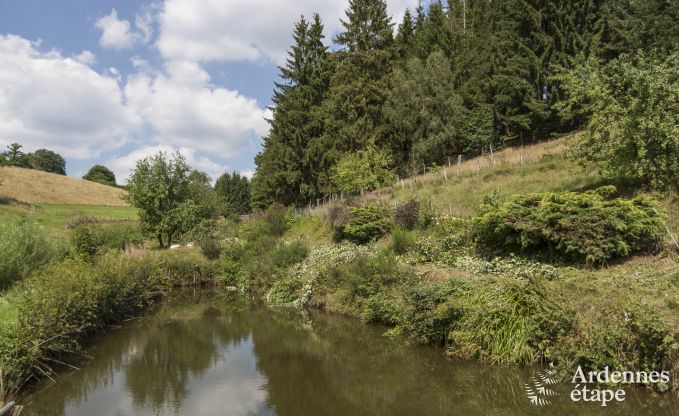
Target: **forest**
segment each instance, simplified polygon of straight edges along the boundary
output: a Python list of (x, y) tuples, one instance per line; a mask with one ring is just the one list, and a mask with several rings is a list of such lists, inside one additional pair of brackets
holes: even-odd
[[(294, 41), (274, 92), (270, 133), (264, 139), (263, 150), (256, 158), (257, 170), (252, 182), (252, 206), (260, 210), (275, 202), (285, 205), (303, 205), (334, 193), (353, 193), (391, 184), (396, 177), (408, 177), (437, 165), (488, 153), (506, 146), (519, 146), (585, 127), (596, 109), (591, 132), (598, 147), (587, 141), (580, 146), (582, 160), (595, 159), (610, 160), (605, 139), (616, 134), (596, 115), (612, 109), (604, 106), (616, 99), (625, 110), (625, 91), (644, 100), (644, 91), (633, 91), (633, 77), (644, 76), (659, 89), (660, 99), (669, 98), (664, 110), (673, 110), (670, 97), (676, 97), (679, 5), (673, 1), (591, 0), (540, 1), (532, 0), (451, 0), (444, 4), (439, 0), (406, 12), (399, 23), (392, 21), (384, 0), (351, 0), (342, 23), (343, 30), (332, 39), (326, 39), (320, 15), (300, 19), (294, 27)], [(645, 173), (638, 160), (646, 153), (646, 145), (629, 140), (609, 170), (637, 174), (647, 180), (666, 187), (671, 166), (676, 167), (676, 155), (663, 167)], [(657, 102), (635, 108), (637, 114), (626, 114), (627, 120), (647, 116)], [(660, 127), (651, 133), (665, 135), (670, 127)], [(676, 138), (665, 144), (677, 151)], [(665, 163), (665, 156), (654, 161)]]

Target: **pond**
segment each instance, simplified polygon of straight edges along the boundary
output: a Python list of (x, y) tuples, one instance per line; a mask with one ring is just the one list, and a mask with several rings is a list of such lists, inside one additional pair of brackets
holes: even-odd
[(21, 416), (41, 415), (95, 416), (142, 415), (492, 415), (636, 415), (679, 414), (678, 403), (668, 396), (657, 396), (640, 389), (627, 389), (625, 401), (602, 407), (598, 404), (571, 402), (568, 389), (570, 380), (550, 386), (558, 395), (546, 397), (549, 402), (539, 406), (530, 403), (525, 388), (536, 375), (545, 373), (546, 369), (486, 366), (470, 361), (447, 361), (441, 349), (407, 344), (402, 338), (385, 336), (385, 328), (322, 312), (274, 311), (253, 304), (234, 294), (190, 290), (174, 296), (145, 316), (108, 331), (93, 341), (73, 363), (79, 369), (62, 373), (54, 382), (45, 382), (21, 400), (26, 406)]

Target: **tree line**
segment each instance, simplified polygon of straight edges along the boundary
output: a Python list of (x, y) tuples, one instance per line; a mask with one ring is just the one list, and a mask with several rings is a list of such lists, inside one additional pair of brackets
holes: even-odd
[[(256, 157), (257, 170), (252, 182), (252, 207), (259, 209), (275, 203), (298, 206), (332, 193), (376, 188), (434, 165), (439, 165), (458, 155), (473, 156), (499, 146), (533, 141), (553, 134), (574, 130), (591, 120), (596, 100), (605, 101), (606, 97), (589, 97), (588, 103), (577, 102), (583, 86), (595, 87), (582, 68), (606, 68), (609, 63), (645, 52), (652, 63), (676, 52), (679, 42), (679, 3), (665, 0), (450, 0), (445, 4), (437, 0), (406, 13), (397, 26), (389, 16), (385, 0), (350, 0), (340, 33), (332, 40), (338, 50), (331, 50), (325, 38), (323, 21), (317, 13), (308, 21), (304, 16), (296, 23), (286, 63), (280, 67), (280, 82), (275, 84), (270, 132), (264, 139), (263, 149)], [(590, 130), (599, 144), (607, 135)]]

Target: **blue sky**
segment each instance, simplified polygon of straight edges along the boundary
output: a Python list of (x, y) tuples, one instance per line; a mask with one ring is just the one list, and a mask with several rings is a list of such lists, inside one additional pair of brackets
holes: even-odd
[[(137, 159), (161, 151), (181, 150), (194, 168), (206, 171), (214, 178), (228, 169), (250, 174), (254, 171), (254, 156), (261, 148), (261, 137), (267, 133), (267, 108), (278, 72), (277, 65), (283, 62), (294, 22), (301, 16), (319, 12), (325, 21), (328, 40), (340, 29), (339, 20), (348, 4), (347, 0), (299, 0), (284, 2), (277, 0), (154, 0), (147, 1), (68, 0), (0, 0), (0, 146), (19, 141), (28, 152), (42, 147), (55, 150), (66, 158), (68, 175), (81, 176), (96, 162), (112, 168), (121, 184)], [(390, 12), (398, 20), (406, 7), (414, 7), (417, 0), (394, 0), (389, 2)]]

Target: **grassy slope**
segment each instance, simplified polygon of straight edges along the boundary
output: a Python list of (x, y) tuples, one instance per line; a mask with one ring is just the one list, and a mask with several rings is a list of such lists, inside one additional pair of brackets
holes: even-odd
[(126, 192), (120, 189), (66, 176), (53, 174), (36, 170), (11, 167), (0, 168), (0, 178), (2, 182), (0, 186), (0, 196), (31, 204), (72, 205), (129, 206), (122, 198)]
[(38, 222), (53, 233), (62, 232), (66, 223), (75, 217), (82, 216), (92, 216), (104, 221), (133, 221), (137, 219), (136, 210), (128, 205), (122, 198), (126, 192), (120, 189), (74, 178), (29, 169), (0, 167), (0, 223), (12, 222), (31, 213)]
[[(641, 187), (625, 182), (605, 180), (592, 168), (584, 169), (564, 154), (566, 138), (529, 147), (523, 151), (528, 155), (521, 164), (517, 149), (496, 154), (495, 166), (487, 157), (469, 161), (458, 167), (453, 166), (446, 172), (447, 182), (442, 171), (417, 177), (411, 180), (371, 194), (368, 198), (379, 199), (393, 207), (413, 197), (430, 205), (437, 212), (466, 217), (472, 215), (485, 197), (496, 191), (502, 196), (549, 191), (581, 191), (612, 183), (618, 186), (619, 193), (625, 197), (644, 193)], [(579, 322), (598, 322), (613, 310), (620, 311), (635, 303), (651, 306), (670, 327), (679, 328), (679, 256), (668, 236), (665, 250), (659, 255), (637, 256), (601, 269), (566, 267), (561, 269), (561, 278), (549, 283), (550, 289), (563, 293), (571, 307), (577, 311)], [(285, 236), (288, 241), (301, 238), (312, 246), (331, 242), (331, 232), (321, 219), (324, 209), (314, 210), (315, 215), (298, 222)], [(473, 285), (494, 281), (492, 277), (482, 277), (458, 270), (432, 264), (420, 264), (415, 266), (425, 283), (436, 284), (454, 277), (466, 279)], [(667, 195), (655, 195), (667, 217), (667, 223), (675, 236), (679, 236), (679, 198), (675, 192)], [(433, 237), (429, 230), (417, 232), (418, 237)], [(380, 245), (386, 246), (390, 242), (388, 236)], [(481, 166), (477, 174), (477, 165)]]

